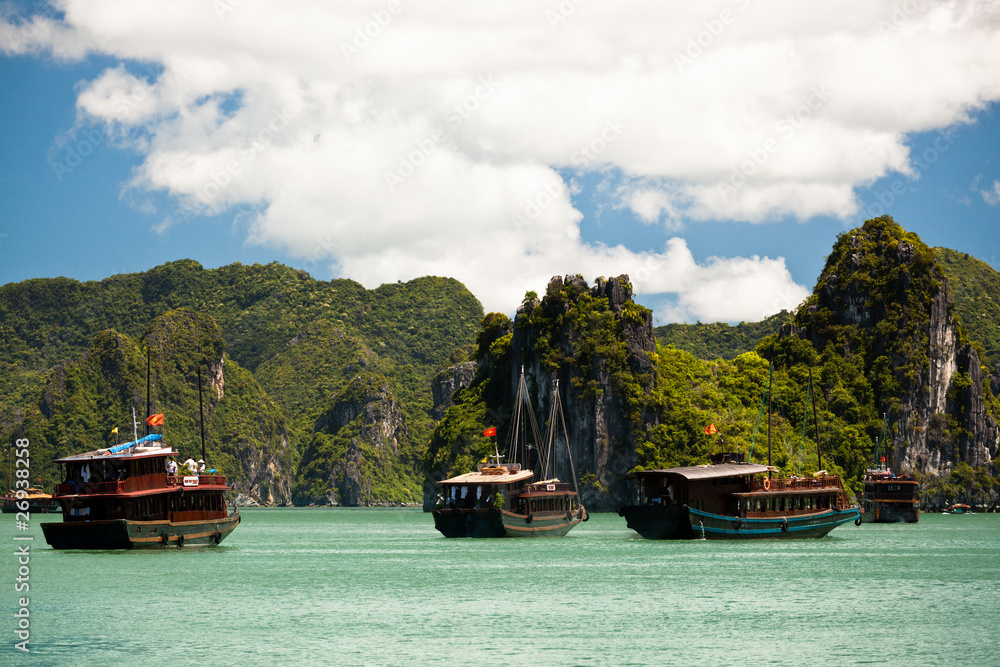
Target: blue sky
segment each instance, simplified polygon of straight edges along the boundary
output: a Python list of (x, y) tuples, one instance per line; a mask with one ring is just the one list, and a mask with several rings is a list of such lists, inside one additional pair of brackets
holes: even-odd
[[(58, 275), (89, 281), (189, 257), (210, 268), (234, 262), (280, 262), (308, 270), (316, 278), (349, 277), (369, 286), (431, 274), (456, 276), (492, 310), (512, 311), (526, 289), (542, 291), (549, 275), (580, 272), (585, 278), (628, 272), (659, 322), (753, 320), (797, 303), (812, 286), (837, 235), (884, 211), (932, 246), (954, 247), (1000, 268), (1000, 97), (997, 17), (953, 16), (948, 31), (931, 9), (896, 18), (893, 3), (860, 3), (867, 15), (837, 24), (774, 4), (752, 11), (746, 2), (718, 2), (682, 14), (650, 4), (561, 15), (558, 2), (537, 16), (528, 3), (511, 3), (500, 25), (515, 24), (526, 34), (522, 55), (497, 57), (490, 17), (410, 9), (388, 14), (384, 3), (292, 3), (328, 31), (315, 40), (285, 24), (249, 0), (217, 16), (205, 16), (204, 3), (180, 2), (162, 17), (155, 2), (107, 19), (111, 0), (66, 3), (66, 12), (6, 9), (0, 34), (0, 197), (0, 283)], [(624, 36), (613, 28), (634, 24), (632, 12), (647, 16), (655, 30)], [(783, 35), (774, 35), (768, 11), (791, 13)], [(793, 63), (796, 74), (774, 83), (774, 62)], [(447, 48), (439, 47), (442, 31), (464, 29)], [(856, 38), (849, 50), (835, 41), (845, 30)], [(481, 29), (478, 41), (461, 42), (470, 29)], [(918, 52), (934, 59), (908, 67)]]

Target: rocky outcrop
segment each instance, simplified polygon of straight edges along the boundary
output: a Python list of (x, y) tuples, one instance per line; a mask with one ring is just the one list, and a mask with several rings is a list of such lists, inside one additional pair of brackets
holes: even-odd
[[(895, 424), (889, 462), (897, 472), (916, 471), (936, 477), (946, 477), (958, 462), (991, 467), (1000, 445), (997, 423), (984, 398), (984, 373), (977, 352), (954, 317), (947, 278), (934, 259), (934, 252), (886, 217), (871, 220), (839, 239), (820, 278), (812, 303), (800, 311), (797, 322), (804, 325), (800, 334), (810, 339), (819, 351), (833, 340), (845, 356), (862, 355), (866, 360), (866, 372), (875, 377), (876, 406), (898, 405), (888, 416)], [(892, 369), (894, 380), (886, 379), (884, 368)], [(896, 387), (895, 394), (886, 393), (885, 387)]]
[[(540, 421), (550, 412), (554, 381), (558, 381), (564, 402), (570, 449), (580, 483), (581, 501), (595, 511), (612, 511), (626, 499), (622, 479), (636, 464), (634, 429), (646, 427), (630, 422), (624, 392), (612, 382), (613, 361), (593, 353), (586, 337), (614, 336), (624, 345), (627, 370), (633, 374), (652, 374), (653, 366), (649, 353), (656, 351), (651, 312), (632, 302), (632, 288), (627, 274), (609, 279), (599, 278), (591, 289), (581, 276), (552, 277), (540, 304), (523, 304), (514, 319), (511, 352), (511, 394), (516, 393), (516, 382), (523, 362), (527, 383), (535, 392)], [(578, 331), (572, 318), (562, 317), (576, 310), (578, 299), (584, 294), (607, 302), (607, 307), (614, 316), (618, 330)], [(550, 356), (540, 355), (535, 351), (542, 336), (546, 345), (555, 347)], [(565, 360), (553, 369), (553, 358)]]
[[(398, 460), (401, 440), (409, 437), (404, 416), (386, 377), (375, 374), (362, 374), (353, 379), (348, 385), (331, 397), (328, 407), (315, 423), (315, 433), (301, 464), (303, 482), (297, 485), (296, 504), (337, 505), (355, 506), (372, 504), (372, 477), (392, 478), (398, 475)], [(387, 504), (383, 499), (378, 504)]]
[(474, 360), (446, 368), (438, 373), (431, 382), (433, 401), (432, 415), (438, 420), (442, 419), (447, 409), (453, 405), (453, 395), (458, 390), (469, 386), (474, 379), (478, 365)]

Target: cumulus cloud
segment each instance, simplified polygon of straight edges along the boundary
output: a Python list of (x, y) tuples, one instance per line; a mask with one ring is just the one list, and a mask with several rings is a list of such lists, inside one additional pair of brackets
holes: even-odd
[(992, 189), (981, 190), (980, 192), (985, 202), (989, 205), (993, 206), (1000, 205), (1000, 180), (995, 180), (992, 184)]
[(321, 271), (328, 268), (369, 285), (426, 274), (456, 276), (491, 309), (510, 311), (527, 289), (540, 289), (552, 274), (630, 275), (643, 294), (673, 293), (676, 313), (700, 319), (758, 319), (805, 297), (780, 258), (744, 257), (695, 260), (681, 238), (668, 240), (662, 251), (641, 252), (583, 241), (569, 186), (559, 174), (623, 173), (612, 205), (629, 209), (643, 223), (665, 225), (667, 234), (707, 218), (759, 222), (781, 217), (852, 216), (858, 209), (853, 190), (890, 172), (913, 173), (905, 135), (959, 123), (1000, 94), (1000, 19), (992, 3), (970, 0), (939, 3), (859, 0), (826, 6), (778, 0), (727, 0), (678, 6), (659, 2), (593, 3), (517, 0), (486, 6), (459, 2), (285, 0), (60, 0), (60, 14), (0, 20), (0, 48), (11, 54), (49, 53), (61, 59), (96, 54), (123, 61), (80, 87), (77, 105), (82, 122), (98, 123), (144, 157), (130, 187), (171, 195), (180, 205), (163, 224), (240, 207), (248, 218), (251, 241), (281, 247)]

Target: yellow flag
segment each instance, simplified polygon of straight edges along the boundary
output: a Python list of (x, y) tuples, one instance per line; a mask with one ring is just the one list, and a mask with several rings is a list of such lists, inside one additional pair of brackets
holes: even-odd
[(115, 427), (111, 432), (111, 434), (117, 434), (118, 432), (118, 427)]

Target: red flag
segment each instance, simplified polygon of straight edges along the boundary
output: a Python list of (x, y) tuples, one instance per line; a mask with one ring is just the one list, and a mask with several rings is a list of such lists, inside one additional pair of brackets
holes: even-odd
[(717, 433), (717, 429), (714, 423), (711, 423), (705, 428), (705, 432), (707, 435), (711, 435)]
[(484, 436), (496, 436), (496, 427), (491, 427), (486, 429), (483, 431)]
[(162, 425), (164, 424), (164, 413), (160, 413), (153, 415), (149, 416), (146, 421), (147, 425), (153, 426)]

